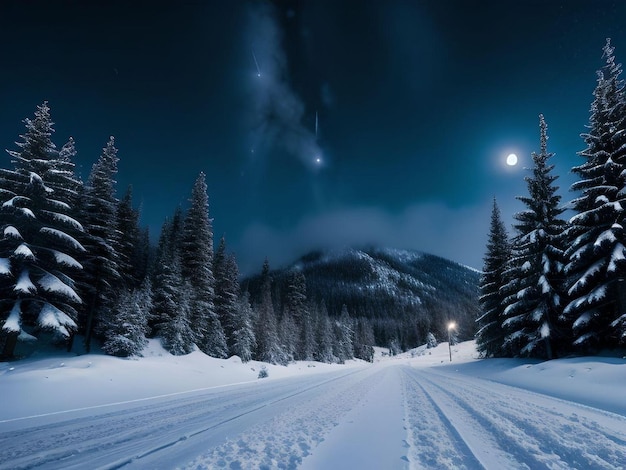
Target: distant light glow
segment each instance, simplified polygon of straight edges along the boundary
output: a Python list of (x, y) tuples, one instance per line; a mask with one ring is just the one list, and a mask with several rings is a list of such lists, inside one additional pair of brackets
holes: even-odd
[(320, 163), (321, 165), (322, 161), (320, 157), (316, 157), (315, 162), (315, 163), (319, 165)]
[(456, 328), (456, 323), (454, 322), (450, 322), (447, 326), (448, 331), (452, 330)]
[(518, 162), (518, 158), (516, 154), (514, 153), (512, 153), (507, 156), (506, 161), (507, 165), (511, 166), (515, 166)]

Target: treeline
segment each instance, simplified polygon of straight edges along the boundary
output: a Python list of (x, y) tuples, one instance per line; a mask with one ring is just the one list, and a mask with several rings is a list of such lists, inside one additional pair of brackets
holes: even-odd
[(237, 355), (244, 361), (253, 359), (282, 364), (299, 359), (340, 362), (356, 357), (372, 361), (374, 340), (371, 326), (365, 321), (352, 319), (345, 308), (338, 318), (330, 318), (323, 304), (307, 301), (305, 276), (295, 271), (281, 312), (274, 312), (268, 262), (264, 266), (264, 288), (256, 299), (241, 291), (236, 258), (228, 252), (223, 237), (215, 253), (205, 176), (201, 173), (193, 186), (187, 210), (180, 208), (164, 223), (156, 251), (150, 247), (148, 230), (140, 226), (139, 212), (133, 205), (131, 188), (119, 200), (116, 196), (117, 150), (112, 136), (92, 168), (86, 183), (76, 176), (74, 162), (76, 151), (72, 137), (59, 151), (51, 139), (54, 131), (47, 102), (37, 107), (33, 119), (24, 120), (26, 129), (15, 150), (9, 151), (12, 168), (0, 168), (0, 352), (2, 359), (13, 358), (18, 344), (36, 342), (66, 345), (69, 351), (76, 347), (75, 338), (80, 336), (85, 344), (79, 347), (89, 352), (95, 337), (106, 353), (118, 356), (140, 355), (150, 337), (159, 337), (167, 350), (176, 355), (186, 354), (197, 348), (211, 356), (221, 358)]
[[(493, 207), (480, 299), (483, 314), (478, 319), (477, 346), (485, 357), (512, 357), (523, 356), (549, 359), (570, 354), (593, 354), (605, 349), (614, 349), (626, 346), (626, 232), (626, 99), (620, 64), (616, 63), (613, 48), (608, 39), (602, 53), (606, 64), (599, 70), (587, 132), (582, 137), (587, 147), (579, 153), (584, 162), (571, 169), (578, 179), (570, 189), (579, 194), (566, 206), (561, 205), (552, 165), (548, 163), (553, 154), (547, 151), (547, 125), (540, 115), (540, 153), (532, 153), (533, 163), (532, 174), (525, 178), (528, 186), (528, 195), (518, 197), (526, 209), (515, 215), (515, 236), (509, 238), (495, 199)], [(568, 221), (562, 218), (567, 207), (575, 213)]]

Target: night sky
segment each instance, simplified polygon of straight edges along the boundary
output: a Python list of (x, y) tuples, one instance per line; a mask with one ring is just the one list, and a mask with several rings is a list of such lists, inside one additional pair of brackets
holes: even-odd
[[(544, 113), (564, 203), (572, 198), (570, 168), (582, 159), (575, 154), (585, 147), (579, 133), (584, 132), (605, 39), (611, 36), (619, 63), (626, 60), (626, 1), (474, 1), (468, 0), (360, 1), (318, 0), (271, 2), (217, 1), (174, 2), (22, 1), (0, 1), (0, 147), (11, 149), (38, 104), (48, 100), (56, 130), (54, 140), (59, 148), (72, 135), (77, 142), (79, 174), (85, 179), (111, 134), (115, 136), (120, 158), (118, 180), (119, 195), (132, 183), (135, 202), (141, 205), (143, 222), (156, 240), (163, 220), (186, 202), (199, 171), (205, 171), (216, 240), (224, 234), (244, 273), (258, 270), (266, 255), (275, 268), (312, 249), (371, 243), (427, 251), (481, 269), (492, 198), (496, 195), (507, 221), (520, 206), (514, 196), (526, 194), (523, 166), (530, 166), (530, 152), (539, 150), (538, 113)], [(504, 160), (513, 151), (521, 158), (518, 167), (506, 167)], [(2, 166), (10, 166), (8, 154)]]

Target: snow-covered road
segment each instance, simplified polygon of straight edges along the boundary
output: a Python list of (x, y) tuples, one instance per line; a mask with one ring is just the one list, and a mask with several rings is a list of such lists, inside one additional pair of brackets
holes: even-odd
[(494, 468), (609, 469), (622, 468), (626, 462), (626, 417), (462, 374), (445, 368), (416, 368), (400, 363), (389, 362), (304, 376), (219, 387), (168, 396), (19, 419), (0, 420), (0, 469), (41, 468), (209, 468), (296, 468), (313, 469)]

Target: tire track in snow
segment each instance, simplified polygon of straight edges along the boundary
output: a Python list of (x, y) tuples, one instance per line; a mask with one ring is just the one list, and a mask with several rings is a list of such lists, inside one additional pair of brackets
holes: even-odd
[[(91, 416), (69, 417), (63, 420), (0, 433), (0, 469), (59, 468), (116, 468), (132, 462), (139, 457), (145, 457), (171, 447), (209, 430), (216, 430), (216, 440), (222, 440), (218, 430), (232, 422), (236, 422), (244, 417), (272, 407), (279, 403), (362, 371), (358, 370), (346, 373), (307, 377), (299, 381), (282, 380), (258, 383), (198, 393), (188, 397), (167, 397), (155, 403), (139, 406), (135, 403), (129, 403), (117, 410)], [(33, 423), (48, 419), (33, 417)]]
[(260, 423), (235, 436), (231, 436), (225, 443), (209, 450), (184, 467), (186, 469), (214, 469), (229, 468), (236, 469), (269, 468), (293, 469), (297, 468), (314, 447), (322, 442), (331, 429), (338, 425), (343, 417), (366, 397), (371, 389), (379, 384), (380, 377), (370, 369), (366, 369), (367, 375), (357, 380), (341, 381), (333, 388), (315, 396), (307, 402), (297, 402), (283, 410), (267, 422)]
[(508, 386), (460, 376), (454, 376), (424, 371), (414, 371), (432, 395), (450, 414), (477, 422), (485, 433), (492, 435), (502, 450), (511, 454), (518, 468), (587, 469), (610, 469), (623, 468), (626, 461), (626, 418), (610, 413)]
[(409, 460), (412, 468), (453, 468), (459, 470), (481, 468), (480, 464), (463, 438), (441, 409), (413, 375), (403, 367), (403, 392), (405, 404), (405, 427), (407, 431), (407, 443), (409, 447)]

